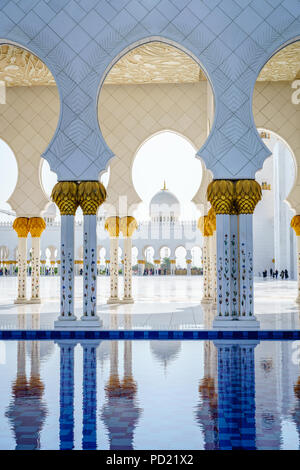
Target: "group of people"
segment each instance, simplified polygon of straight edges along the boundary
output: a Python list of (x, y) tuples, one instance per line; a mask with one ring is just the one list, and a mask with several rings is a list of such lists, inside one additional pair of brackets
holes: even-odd
[[(269, 272), (270, 273), (270, 277), (274, 279), (278, 279), (278, 276), (280, 276), (281, 280), (290, 278), (289, 277), (288, 270), (286, 269), (281, 271), (280, 273), (280, 275), (278, 269), (274, 270), (271, 268)], [(268, 273), (267, 269), (262, 272), (263, 278), (267, 278), (268, 277)]]

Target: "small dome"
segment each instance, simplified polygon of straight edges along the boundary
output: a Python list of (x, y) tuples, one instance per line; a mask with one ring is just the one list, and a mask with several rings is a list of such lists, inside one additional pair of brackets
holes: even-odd
[(164, 186), (159, 192), (155, 194), (151, 200), (150, 205), (150, 215), (153, 220), (161, 220), (162, 222), (162, 217), (169, 218), (169, 220), (177, 220), (180, 215), (180, 205), (179, 201), (175, 195), (166, 188), (166, 185), (164, 181)]

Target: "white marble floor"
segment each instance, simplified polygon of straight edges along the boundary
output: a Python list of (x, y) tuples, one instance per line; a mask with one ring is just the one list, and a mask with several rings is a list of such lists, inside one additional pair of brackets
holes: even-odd
[[(103, 323), (103, 328), (122, 329), (206, 329), (211, 328), (211, 323), (216, 311), (209, 305), (201, 305), (203, 277), (193, 276), (165, 276), (153, 277), (133, 277), (133, 292), (136, 302), (131, 305), (107, 305), (106, 300), (109, 295), (109, 277), (98, 277), (98, 313)], [(17, 289), (17, 278), (0, 278), (0, 328), (34, 328), (51, 329), (59, 311), (59, 277), (41, 277), (41, 288), (42, 304), (14, 305)], [(255, 283), (255, 313), (262, 329), (300, 329), (300, 306), (295, 303), (297, 291), (295, 281), (276, 281), (257, 279)], [(82, 277), (77, 277), (75, 281), (75, 291), (76, 313), (77, 317), (81, 317), (82, 305)], [(120, 276), (120, 295), (122, 291), (123, 280)], [(30, 291), (30, 279), (28, 279), (28, 296)]]

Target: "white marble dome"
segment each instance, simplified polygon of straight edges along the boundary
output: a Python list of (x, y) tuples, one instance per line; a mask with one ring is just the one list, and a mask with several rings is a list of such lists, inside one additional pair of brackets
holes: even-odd
[(152, 197), (149, 207), (150, 216), (153, 221), (161, 221), (159, 222), (168, 221), (175, 221), (179, 219), (180, 213), (180, 203), (176, 196), (166, 188), (166, 184), (164, 181), (164, 187)]

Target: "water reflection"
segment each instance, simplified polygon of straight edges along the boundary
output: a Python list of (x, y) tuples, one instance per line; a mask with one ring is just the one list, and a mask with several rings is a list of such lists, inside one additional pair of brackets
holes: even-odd
[(19, 341), (17, 353), (17, 375), (12, 387), (12, 399), (6, 412), (6, 416), (9, 420), (15, 436), (15, 448), (21, 450), (29, 450), (40, 449), (40, 435), (47, 412), (47, 407), (43, 400), (44, 385), (40, 377), (40, 346), (39, 342), (31, 342), (31, 369), (29, 379), (26, 372), (26, 345), (25, 341)]
[(59, 428), (60, 450), (72, 450), (74, 446), (74, 349), (77, 343), (76, 341), (68, 340), (63, 341), (58, 341), (57, 343), (60, 349), (60, 407)]
[(202, 430), (204, 437), (204, 448), (207, 450), (214, 450), (219, 448), (218, 413), (218, 389), (217, 391), (218, 382), (217, 373), (218, 375), (217, 362), (218, 358), (217, 353), (217, 349), (211, 341), (204, 341), (204, 376), (200, 383), (199, 388), (200, 401), (196, 409), (196, 419)]
[[(22, 450), (31, 450), (40, 449), (40, 435), (47, 413), (47, 409), (46, 404), (43, 400), (44, 390), (44, 385), (40, 376), (40, 343), (36, 341), (29, 342), (30, 360), (30, 373), (29, 378), (26, 369), (26, 341), (19, 341), (17, 347), (17, 369), (16, 378), (12, 385), (12, 396), (11, 401), (5, 414), (9, 421), (15, 437), (15, 449)], [(26, 322), (26, 315), (21, 313), (18, 317), (18, 328), (21, 329), (25, 328)], [(31, 315), (32, 326), (39, 326), (39, 313)]]
[[(106, 397), (106, 402), (102, 409), (101, 418), (104, 422), (108, 432), (110, 449), (129, 450), (133, 449), (134, 432), (141, 414), (141, 410), (136, 403), (137, 385), (133, 377), (132, 360), (132, 341), (125, 341), (124, 345), (123, 368), (124, 372), (123, 379), (120, 379), (119, 372), (119, 341), (112, 341), (110, 345), (110, 372), (108, 382), (105, 387)], [(131, 315), (125, 315), (125, 329), (131, 328)], [(111, 317), (112, 327), (117, 327), (117, 316), (113, 314)]]
[(254, 350), (258, 342), (245, 341), (242, 343), (229, 343), (225, 341), (216, 341), (215, 344), (218, 350), (218, 422), (219, 448), (224, 450), (239, 449), (245, 449), (252, 450), (256, 448), (255, 399), (255, 371)]
[[(292, 342), (222, 341), (189, 342), (171, 341), (136, 342), (131, 340), (103, 342), (91, 340), (61, 340), (56, 342), (56, 354), (59, 353), (59, 371), (54, 359), (50, 376), (41, 372), (41, 348), (49, 349), (51, 342), (19, 341), (16, 346), (17, 360), (16, 374), (11, 383), (11, 399), (5, 410), (5, 417), (13, 433), (15, 449), (38, 449), (43, 447), (41, 437), (49, 432), (49, 418), (53, 417), (53, 408), (58, 407), (58, 411), (51, 423), (58, 431), (60, 449), (69, 450), (80, 447), (84, 449), (108, 448), (114, 450), (127, 450), (149, 447), (148, 442), (152, 433), (162, 433), (162, 442), (169, 443), (170, 448), (188, 448), (189, 438), (194, 440), (193, 448), (197, 448), (194, 434), (198, 435), (198, 448), (213, 449), (277, 449), (288, 445), (292, 435), (295, 443), (299, 448), (300, 422), (300, 385), (299, 366), (291, 362)], [(172, 441), (174, 427), (179, 427), (183, 434), (175, 434), (178, 440)], [(102, 349), (106, 349), (101, 371), (99, 366)], [(167, 397), (167, 409), (160, 402), (160, 397)], [(111, 323), (118, 322), (117, 317), (111, 316)], [(149, 399), (154, 390), (158, 398)], [(161, 375), (161, 366), (169, 371)], [(54, 449), (58, 441), (52, 440)], [(46, 393), (50, 387), (52, 394)], [(148, 384), (154, 380), (153, 387)]]

